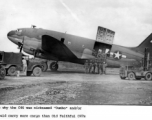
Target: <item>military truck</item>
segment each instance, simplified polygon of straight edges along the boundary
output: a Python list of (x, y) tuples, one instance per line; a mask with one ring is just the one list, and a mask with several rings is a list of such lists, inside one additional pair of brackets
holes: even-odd
[[(2, 51), (1, 51), (0, 54), (0, 75), (3, 80), (5, 76), (6, 75), (13, 76), (17, 75), (17, 69), (20, 69), (21, 73), (23, 69), (23, 67), (22, 60), (24, 55), (24, 57), (26, 56), (21, 53), (6, 52)], [(27, 72), (26, 70), (27, 74), (26, 75), (28, 76), (33, 74), (35, 76), (40, 76), (42, 72), (42, 64), (39, 62), (38, 62), (27, 60)]]
[(48, 68), (47, 61), (42, 59), (36, 58), (30, 58), (29, 61), (36, 63), (40, 64), (39, 63), (42, 65), (42, 71), (45, 72), (46, 72)]
[(1, 70), (0, 71), (1, 75), (1, 79), (4, 79), (5, 75), (8, 75), (6, 74), (11, 75), (15, 75), (15, 70), (17, 66), (21, 66), (22, 64), (22, 54), (21, 53), (17, 53), (9, 52), (0, 51), (0, 64)]

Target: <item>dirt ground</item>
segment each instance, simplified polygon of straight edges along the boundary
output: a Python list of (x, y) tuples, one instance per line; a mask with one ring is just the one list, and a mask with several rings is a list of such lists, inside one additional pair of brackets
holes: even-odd
[(45, 104), (49, 105), (50, 104), (57, 104), (57, 105), (61, 104), (65, 105), (69, 104), (76, 105), (152, 105), (152, 81), (138, 80), (121, 80), (118, 75), (106, 75), (90, 74), (86, 74), (82, 72), (74, 71), (60, 71), (58, 72), (46, 72), (41, 75), (41, 77), (28, 77), (24, 76), (18, 77), (13, 77), (7, 76), (4, 80), (0, 80), (0, 104), (7, 104), (5, 105), (11, 104), (18, 105), (22, 104), (26, 105)]

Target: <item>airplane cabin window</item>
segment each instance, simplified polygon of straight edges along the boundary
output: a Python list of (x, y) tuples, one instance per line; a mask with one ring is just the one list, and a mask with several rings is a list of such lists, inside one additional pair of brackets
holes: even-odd
[(16, 32), (22, 32), (22, 30), (21, 29), (17, 29)]
[(68, 41), (68, 45), (71, 45), (71, 43), (72, 42)]

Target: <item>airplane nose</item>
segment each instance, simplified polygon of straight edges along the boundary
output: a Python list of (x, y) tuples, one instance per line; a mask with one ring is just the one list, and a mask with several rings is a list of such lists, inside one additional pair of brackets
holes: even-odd
[(7, 35), (7, 36), (11, 36), (15, 34), (15, 31), (10, 31)]
[(7, 35), (8, 39), (14, 43), (18, 45), (18, 42), (21, 42), (21, 39), (17, 37), (19, 36), (16, 36), (16, 32), (14, 31), (10, 31)]

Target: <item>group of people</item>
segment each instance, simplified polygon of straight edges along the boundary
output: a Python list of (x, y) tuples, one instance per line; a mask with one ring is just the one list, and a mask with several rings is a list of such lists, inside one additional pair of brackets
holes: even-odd
[(100, 74), (106, 74), (106, 65), (107, 67), (106, 61), (95, 59), (97, 60), (86, 60), (84, 65), (85, 69), (85, 73), (89, 73)]

